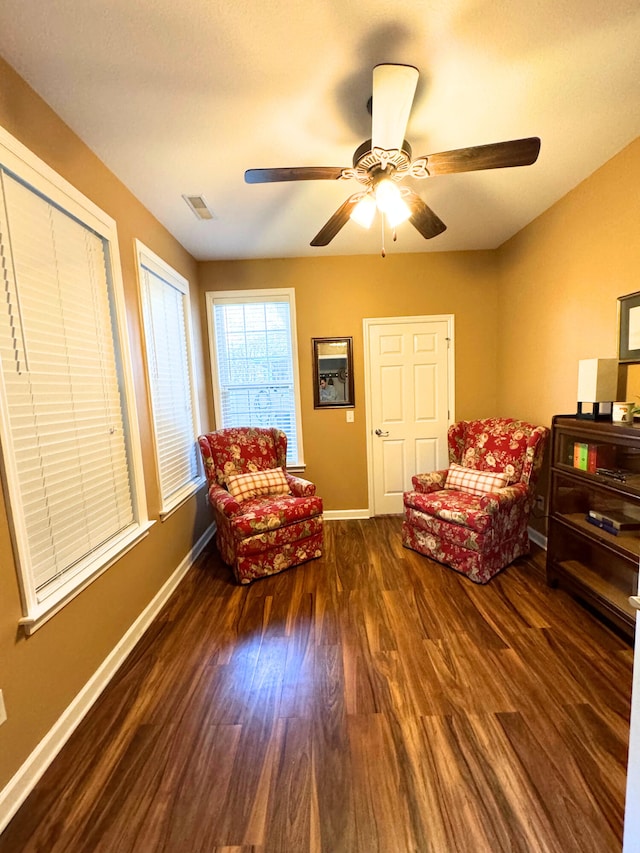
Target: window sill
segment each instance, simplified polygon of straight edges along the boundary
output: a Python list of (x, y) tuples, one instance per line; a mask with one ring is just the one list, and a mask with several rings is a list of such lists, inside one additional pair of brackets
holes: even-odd
[(200, 479), (188, 485), (185, 489), (180, 491), (166, 507), (160, 510), (159, 515), (160, 521), (163, 522), (179, 509), (205, 485), (206, 481), (202, 476)]
[(31, 635), (66, 606), (71, 601), (148, 535), (149, 530), (155, 522), (147, 521), (140, 525), (130, 534), (122, 539), (109, 551), (103, 557), (103, 561), (96, 567), (87, 567), (53, 592), (47, 598), (27, 610), (31, 611), (18, 621), (27, 636)]

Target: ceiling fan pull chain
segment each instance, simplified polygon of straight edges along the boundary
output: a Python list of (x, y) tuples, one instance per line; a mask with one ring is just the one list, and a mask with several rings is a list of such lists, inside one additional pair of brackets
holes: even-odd
[(386, 258), (386, 252), (384, 244), (384, 215), (382, 214), (380, 215), (381, 227), (381, 240), (382, 244), (381, 253), (382, 258)]

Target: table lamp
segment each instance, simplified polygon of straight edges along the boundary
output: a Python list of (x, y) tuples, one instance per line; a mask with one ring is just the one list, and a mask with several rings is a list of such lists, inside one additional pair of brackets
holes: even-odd
[(595, 358), (593, 359), (579, 360), (577, 418), (596, 420), (611, 420), (613, 403), (617, 398), (618, 370), (618, 361), (614, 358)]

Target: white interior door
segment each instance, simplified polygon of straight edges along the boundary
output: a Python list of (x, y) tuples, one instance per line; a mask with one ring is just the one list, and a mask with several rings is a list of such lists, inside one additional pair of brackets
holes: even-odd
[(401, 514), (403, 492), (411, 487), (411, 478), (414, 474), (448, 467), (447, 430), (453, 418), (453, 316), (368, 319), (364, 321), (369, 473), (369, 508), (372, 515)]

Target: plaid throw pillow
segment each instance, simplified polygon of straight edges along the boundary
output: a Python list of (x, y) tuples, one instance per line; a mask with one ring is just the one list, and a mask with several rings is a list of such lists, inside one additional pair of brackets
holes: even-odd
[(493, 492), (508, 485), (508, 475), (504, 473), (489, 472), (466, 468), (453, 462), (448, 470), (444, 488), (455, 490), (474, 495), (480, 495)]
[(290, 493), (289, 486), (282, 468), (277, 468), (230, 476), (227, 481), (227, 486), (230, 494), (239, 502), (262, 495), (281, 495)]

